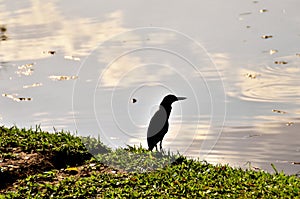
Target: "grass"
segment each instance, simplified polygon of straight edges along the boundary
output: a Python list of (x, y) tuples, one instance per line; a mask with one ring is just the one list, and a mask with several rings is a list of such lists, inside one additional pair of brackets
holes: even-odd
[[(152, 152), (147, 151), (140, 146), (121, 148), (114, 150), (110, 149), (94, 138), (82, 138), (74, 136), (67, 132), (59, 132), (52, 134), (41, 131), (39, 127), (35, 129), (25, 129), (0, 127), (0, 198), (136, 198), (259, 198), (300, 198), (300, 179), (295, 176), (289, 176), (279, 172), (272, 174), (261, 171), (245, 170), (232, 168), (227, 165), (212, 165), (206, 162), (187, 159), (179, 154)], [(94, 153), (94, 158), (90, 153)]]

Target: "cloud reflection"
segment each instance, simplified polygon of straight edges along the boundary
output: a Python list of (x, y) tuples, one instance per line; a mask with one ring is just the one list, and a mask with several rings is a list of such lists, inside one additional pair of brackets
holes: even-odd
[(17, 10), (12, 10), (12, 6), (7, 3), (3, 3), (0, 7), (0, 17), (7, 25), (7, 31), (10, 39), (1, 43), (2, 49), (5, 49), (5, 54), (2, 54), (2, 60), (7, 61), (15, 61), (46, 58), (43, 51), (52, 50), (57, 50), (69, 55), (76, 54), (76, 56), (84, 56), (100, 42), (105, 40), (111, 36), (125, 30), (122, 26), (122, 11), (115, 11), (105, 15), (104, 20), (100, 23), (94, 23), (93, 19), (80, 17), (76, 18), (68, 18), (63, 15), (57, 7), (57, 2), (53, 1), (49, 2), (42, 2), (34, 0), (30, 0), (28, 6), (25, 6)]

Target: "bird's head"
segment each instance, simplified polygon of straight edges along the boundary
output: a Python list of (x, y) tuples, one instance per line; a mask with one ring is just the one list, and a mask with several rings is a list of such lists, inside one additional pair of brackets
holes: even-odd
[(186, 97), (177, 97), (174, 95), (170, 94), (166, 96), (165, 96), (162, 101), (160, 105), (165, 106), (163, 107), (170, 106), (171, 106), (172, 103), (177, 101), (186, 99)]

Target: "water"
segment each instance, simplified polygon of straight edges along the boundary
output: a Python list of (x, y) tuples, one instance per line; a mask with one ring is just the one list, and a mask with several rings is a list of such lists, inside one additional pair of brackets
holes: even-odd
[(170, 120), (170, 129), (163, 142), (163, 147), (174, 152), (178, 151), (188, 156), (203, 159), (213, 163), (226, 163), (243, 168), (256, 167), (272, 172), (271, 162), (279, 169), (293, 175), (299, 171), (300, 154), (299, 133), (300, 111), (299, 107), (300, 99), (299, 82), (300, 76), (299, 57), (300, 30), (298, 8), (300, 3), (296, 1), (270, 3), (259, 1), (242, 2), (234, 0), (224, 2), (216, 1), (193, 1), (188, 4), (163, 2), (149, 3), (141, 2), (93, 1), (88, 4), (81, 2), (75, 4), (70, 1), (55, 1), (44, 3), (32, 0), (19, 2), (1, 1), (0, 8), (1, 41), (0, 46), (0, 120), (1, 125), (11, 126), (15, 124), (20, 127), (28, 127), (40, 124), (43, 130), (52, 131), (64, 129), (80, 135), (100, 137), (103, 142), (112, 147), (140, 144), (146, 147), (146, 133), (148, 124), (164, 95), (171, 93), (189, 98), (184, 101), (174, 103)]

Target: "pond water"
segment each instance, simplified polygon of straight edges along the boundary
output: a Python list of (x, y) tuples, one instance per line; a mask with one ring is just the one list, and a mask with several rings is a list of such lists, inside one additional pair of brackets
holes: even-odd
[(212, 163), (228, 163), (233, 166), (258, 168), (273, 172), (271, 162), (280, 170), (292, 175), (300, 172), (300, 88), (300, 15), (298, 10), (300, 2), (295, 0), (270, 2), (260, 1), (191, 1), (187, 3), (171, 2), (109, 1), (92, 1), (87, 2), (60, 1), (42, 2), (35, 0), (18, 2), (5, 0), (0, 2), (0, 23), (1, 27), (0, 56), (0, 124), (8, 126), (30, 127), (40, 123), (42, 130), (53, 131), (62, 129), (85, 136), (99, 137), (106, 144), (114, 148), (129, 145), (141, 145), (147, 147), (146, 138), (147, 126), (163, 97), (170, 93), (186, 97), (186, 100), (174, 103), (170, 121), (170, 129), (163, 142), (164, 149), (181, 153), (190, 157), (204, 159)]

